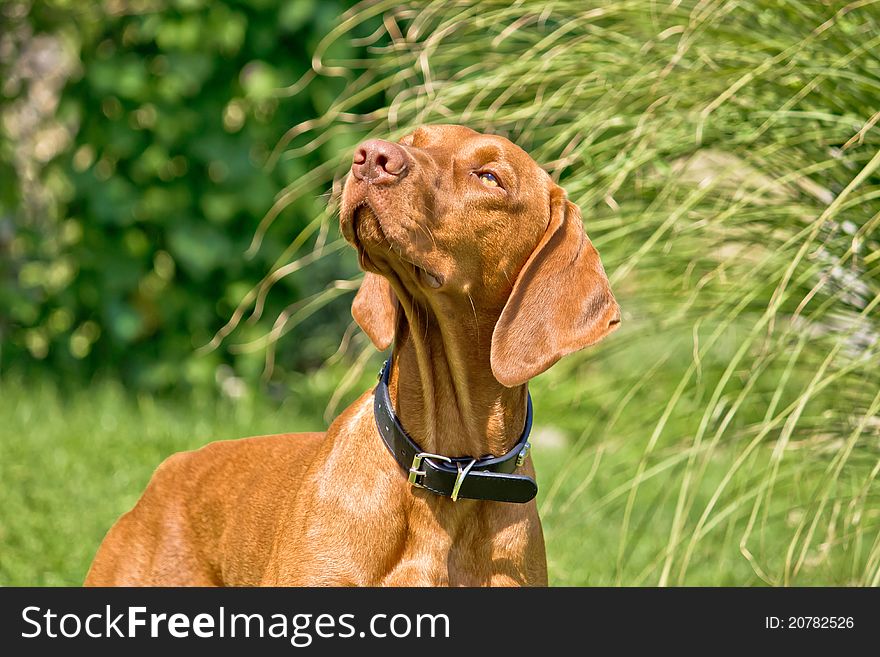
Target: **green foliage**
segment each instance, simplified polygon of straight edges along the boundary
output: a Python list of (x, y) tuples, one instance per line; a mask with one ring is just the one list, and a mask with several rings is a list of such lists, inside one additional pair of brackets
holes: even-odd
[[(322, 186), (288, 204), (259, 246), (246, 254), (258, 222), (287, 183), (297, 180), (350, 143), (342, 136), (308, 154), (266, 167), (269, 150), (291, 124), (318, 115), (343, 87), (338, 80), (325, 77), (291, 93), (284, 90), (309, 71), (313, 47), (348, 3), (343, 0), (271, 2), (229, 1), (120, 2), (108, 13), (106, 2), (38, 0), (13, 3), (3, 9), (12, 22), (3, 69), (17, 80), (4, 88), (3, 110), (9, 120), (0, 156), (2, 185), (0, 213), (0, 367), (47, 370), (80, 381), (99, 371), (117, 376), (136, 388), (167, 388), (181, 383), (212, 384), (220, 363), (251, 379), (263, 369), (261, 353), (232, 353), (226, 344), (208, 354), (196, 353), (227, 320), (242, 297), (276, 267), (297, 254), (285, 250), (297, 236), (312, 247), (317, 237), (306, 228), (327, 209)], [(245, 342), (267, 333), (284, 308), (321, 290), (328, 279), (354, 276), (357, 264), (326, 258), (313, 266), (313, 276), (283, 277), (262, 310), (240, 335)], [(319, 309), (312, 325), (329, 327), (307, 354), (288, 341), (277, 356), (283, 371), (313, 364), (332, 350), (349, 320), (343, 305)], [(58, 66), (70, 72), (47, 90), (42, 70), (25, 65), (28, 56), (55, 52)], [(31, 132), (19, 127), (28, 111), (44, 111), (46, 117)], [(53, 136), (59, 143), (46, 163), (38, 153)], [(338, 57), (353, 57), (359, 50), (342, 43), (333, 49)], [(57, 109), (39, 94), (57, 91)]]

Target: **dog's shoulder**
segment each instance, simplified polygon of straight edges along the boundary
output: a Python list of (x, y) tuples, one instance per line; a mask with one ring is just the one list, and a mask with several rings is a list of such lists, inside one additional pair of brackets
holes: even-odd
[(256, 477), (263, 479), (301, 474), (304, 465), (316, 451), (325, 436), (323, 432), (279, 434), (215, 441), (195, 450), (178, 452), (165, 459), (157, 468), (151, 479), (150, 488), (171, 488), (177, 491), (203, 487), (216, 482), (222, 482), (225, 490), (236, 488), (236, 482), (244, 483)]

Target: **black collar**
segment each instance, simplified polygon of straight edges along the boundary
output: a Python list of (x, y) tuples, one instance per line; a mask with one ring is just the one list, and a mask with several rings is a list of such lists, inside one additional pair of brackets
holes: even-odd
[(374, 393), (374, 411), (377, 427), (385, 445), (408, 476), (409, 482), (413, 485), (453, 499), (463, 498), (522, 503), (530, 501), (537, 493), (537, 484), (528, 476), (511, 474), (524, 462), (530, 447), (528, 439), (532, 423), (532, 398), (527, 394), (527, 409), (524, 429), (517, 443), (511, 451), (501, 457), (487, 456), (479, 458), (458, 457), (454, 458), (424, 452), (409, 436), (401, 425), (393, 409), (388, 388), (391, 358), (385, 361), (379, 376), (379, 382)]

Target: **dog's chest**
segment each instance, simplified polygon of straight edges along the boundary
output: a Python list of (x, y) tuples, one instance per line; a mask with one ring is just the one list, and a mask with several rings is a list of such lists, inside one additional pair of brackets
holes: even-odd
[(540, 584), (544, 566), (543, 540), (534, 501), (524, 505), (468, 500), (453, 501), (410, 486), (394, 460), (389, 457), (374, 430), (370, 396), (355, 402), (329, 432), (326, 452), (319, 456), (320, 468), (310, 471), (305, 491), (285, 521), (280, 540), (267, 583), (305, 585), (404, 585), (413, 586), (513, 584)]
[(543, 555), (543, 542), (537, 540), (533, 528), (538, 527), (536, 513), (532, 521), (533, 508), (503, 509), (499, 504), (467, 501), (456, 503), (456, 509), (447, 508), (452, 502), (437, 499), (435, 504), (426, 503), (408, 516), (408, 533), (398, 557), (379, 583), (387, 585), (453, 586), (522, 585), (538, 584), (534, 577), (540, 572)]

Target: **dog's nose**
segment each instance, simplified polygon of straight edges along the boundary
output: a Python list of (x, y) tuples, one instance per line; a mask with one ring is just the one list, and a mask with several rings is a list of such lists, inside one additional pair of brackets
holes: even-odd
[(391, 184), (396, 182), (405, 174), (407, 167), (407, 154), (402, 147), (394, 143), (378, 139), (374, 139), (363, 142), (355, 150), (351, 170), (353, 175), (357, 178), (375, 184)]

